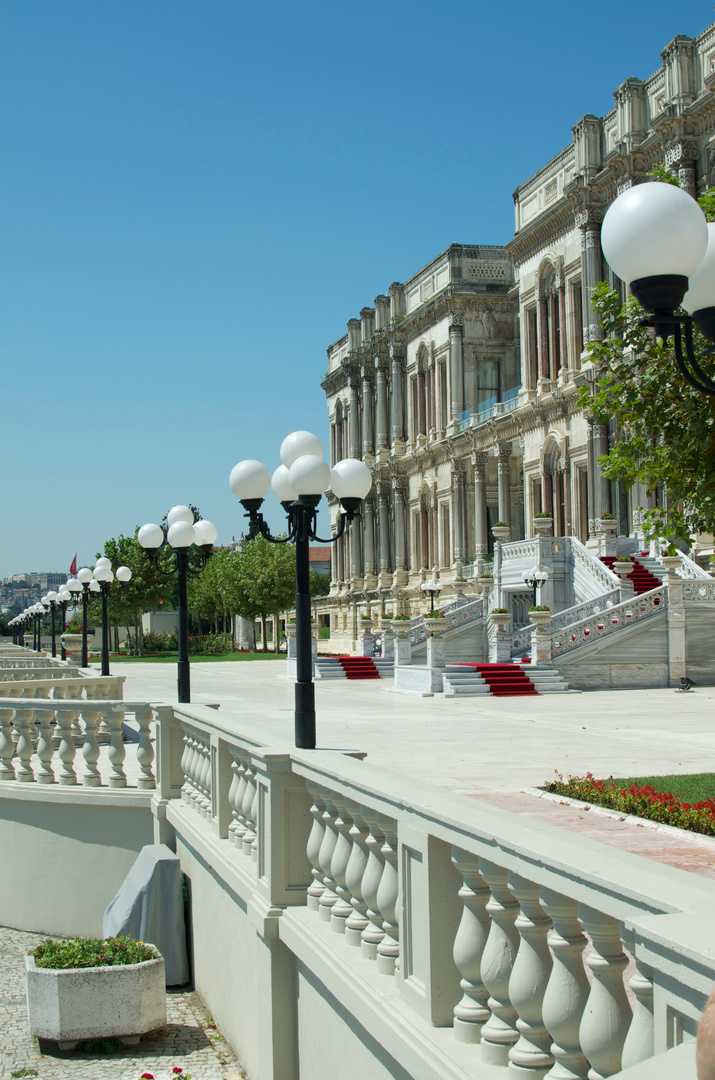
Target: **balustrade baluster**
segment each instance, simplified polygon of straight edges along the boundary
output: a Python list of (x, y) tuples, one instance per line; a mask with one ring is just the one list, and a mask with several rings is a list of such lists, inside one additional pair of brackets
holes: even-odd
[(519, 935), (514, 925), (520, 907), (508, 890), (506, 870), (486, 860), (479, 858), (479, 870), (490, 889), (491, 897), (485, 907), (492, 921), (482, 960), (481, 971), (482, 979), (489, 993), (488, 1004), (491, 1014), (481, 1031), (481, 1058), (486, 1064), (507, 1065), (509, 1049), (517, 1042), (519, 1035), (516, 1026), (517, 1015), (511, 1003), (508, 992), (509, 980), (519, 944)]
[(56, 718), (54, 738), (58, 738), (59, 742), (57, 753), (61, 764), (58, 781), (61, 786), (71, 786), (77, 784), (77, 778), (74, 767), (76, 752), (76, 747), (73, 735), (73, 722), (77, 714), (73, 711), (61, 709), (56, 712)]
[(489, 889), (479, 873), (478, 857), (452, 846), (452, 861), (464, 881), (457, 894), (463, 905), (462, 913), (453, 948), (453, 959), (461, 975), (460, 986), (464, 995), (454, 1009), (454, 1034), (457, 1042), (474, 1044), (480, 1041), (481, 1029), (491, 1015), (487, 1003), (488, 993), (481, 979), (481, 963), (490, 928), (490, 918), (486, 911), (486, 905), (490, 895)]
[(323, 820), (323, 814), (325, 810), (325, 804), (322, 798), (321, 789), (316, 785), (308, 783), (306, 787), (312, 798), (310, 812), (313, 818), (311, 830), (308, 838), (306, 851), (311, 867), (312, 882), (307, 889), (307, 908), (317, 912), (319, 908), (319, 900), (324, 890), (323, 876), (320, 864), (320, 852), (325, 831)]
[(155, 757), (155, 753), (151, 738), (151, 731), (152, 713), (150, 709), (136, 709), (135, 714), (136, 720), (139, 731), (139, 741), (137, 746), (136, 757), (142, 774), (138, 777), (137, 784), (138, 789), (153, 789), (157, 786), (152, 766)]
[(188, 737), (189, 754), (187, 762), (187, 800), (188, 804), (193, 811), (200, 811), (198, 782), (197, 780), (199, 760), (198, 745), (198, 740), (196, 734), (193, 730), (189, 730)]
[(577, 918), (577, 905), (575, 901), (543, 886), (540, 891), (540, 899), (553, 924), (548, 940), (553, 956), (553, 966), (542, 1005), (543, 1021), (552, 1038), (551, 1051), (554, 1057), (554, 1066), (547, 1075), (548, 1080), (587, 1080), (588, 1064), (581, 1050), (579, 1028), (589, 992), (589, 985), (583, 962), (583, 951), (587, 942)]
[(250, 849), (250, 855), (253, 862), (257, 864), (258, 860), (258, 848), (259, 844), (258, 831), (259, 783), (257, 779), (257, 773), (254, 769), (254, 793), (251, 808), (251, 818), (253, 825), (253, 830), (254, 834)]
[(384, 836), (384, 841), (381, 850), (384, 860), (384, 867), (377, 893), (377, 905), (383, 918), (382, 927), (385, 936), (377, 945), (377, 970), (386, 974), (394, 974), (399, 963), (399, 928), (396, 911), (399, 887), (397, 864), (397, 838), (395, 822), (387, 816), (377, 813), (376, 820)]
[(47, 710), (40, 710), (38, 714), (39, 725), (38, 731), (37, 754), (39, 765), (36, 782), (46, 784), (55, 784), (55, 778), (52, 766), (52, 760), (54, 753), (51, 722), (54, 714)]
[(247, 755), (245, 769), (246, 787), (242, 810), (247, 825), (242, 840), (242, 853), (250, 857), (253, 843), (256, 839), (255, 822), (253, 815), (253, 809), (256, 793), (256, 772), (250, 760), (250, 755)]
[(15, 780), (15, 772), (11, 762), (15, 752), (14, 741), (12, 737), (12, 719), (14, 710), (6, 708), (0, 710), (0, 780)]
[(183, 734), (183, 750), (180, 764), (180, 768), (183, 778), (181, 789), (183, 801), (188, 804), (190, 801), (190, 786), (189, 769), (191, 756), (190, 733), (186, 728), (182, 726)]
[(517, 874), (509, 873), (508, 880), (509, 888), (521, 907), (514, 925), (520, 936), (520, 942), (508, 986), (509, 998), (518, 1016), (516, 1024), (520, 1039), (509, 1051), (510, 1070), (516, 1076), (542, 1080), (555, 1061), (550, 1051), (551, 1039), (542, 1020), (542, 1005), (552, 965), (547, 936), (552, 922), (540, 906), (538, 886)]
[(333, 803), (336, 809), (335, 827), (338, 835), (331, 861), (331, 875), (335, 882), (335, 890), (338, 898), (332, 907), (330, 919), (331, 929), (339, 933), (344, 933), (347, 919), (352, 912), (351, 896), (346, 879), (347, 868), (351, 854), (352, 844), (349, 833), (352, 822), (346, 806), (346, 802), (341, 794), (334, 794)]
[(24, 782), (34, 782), (35, 778), (31, 764), (31, 760), (34, 749), (33, 739), (34, 733), (35, 709), (15, 709), (14, 722), (18, 737), (16, 747), (18, 762), (16, 769), (16, 780)]
[(98, 762), (100, 754), (100, 748), (97, 736), (98, 729), (103, 715), (100, 711), (92, 712), (83, 711), (82, 716), (84, 723), (84, 741), (82, 749), (82, 754), (85, 764), (85, 768), (82, 777), (82, 786), (101, 787), (101, 778), (98, 766)]
[(207, 743), (205, 737), (202, 737), (199, 742), (199, 752), (200, 756), (198, 776), (199, 782), (201, 813), (206, 819), (210, 820), (212, 816), (211, 764), (210, 755), (210, 747)]
[[(621, 1068), (625, 1069), (653, 1056), (654, 1052), (653, 982), (653, 971), (635, 955), (635, 970), (629, 981), (629, 985), (635, 996), (636, 1002), (633, 1012), (633, 1016), (623, 1048)], [(629, 951), (636, 951), (629, 943)]]
[(241, 777), (241, 765), (236, 751), (229, 750), (231, 757), (231, 770), (232, 776), (227, 798), (231, 812), (231, 821), (228, 826), (227, 837), (230, 843), (235, 844), (235, 838), (236, 830), (239, 824), (237, 814), (237, 804), (236, 799), (239, 789)]
[(384, 837), (378, 825), (376, 812), (368, 807), (361, 806), (361, 815), (368, 829), (366, 840), (368, 859), (361, 885), (361, 891), (365, 903), (368, 922), (361, 935), (361, 954), (369, 959), (376, 959), (378, 945), (384, 936), (383, 921), (377, 900), (380, 883), (384, 868), (382, 852)]
[(242, 809), (247, 786), (246, 781), (245, 755), (240, 749), (231, 750), (232, 756), (232, 768), (237, 781), (232, 803), (232, 822), (229, 828), (229, 835), (235, 846), (242, 850), (242, 841), (246, 831), (246, 821)]
[(345, 923), (345, 939), (351, 945), (360, 946), (362, 930), (369, 924), (366, 915), (367, 906), (364, 901), (361, 890), (362, 881), (368, 858), (366, 842), (367, 830), (360, 814), (360, 808), (357, 802), (345, 799), (346, 809), (351, 816), (352, 824), (349, 833), (352, 842), (350, 856), (345, 874), (346, 886), (350, 893), (352, 910)]
[(632, 1015), (623, 983), (623, 974), (628, 962), (622, 948), (617, 920), (579, 903), (578, 908), (579, 920), (592, 941), (592, 949), (585, 962), (594, 974), (579, 1033), (582, 1050), (590, 1064), (587, 1080), (602, 1080), (620, 1071), (622, 1052)]
[(108, 750), (108, 756), (111, 769), (108, 784), (110, 788), (126, 788), (127, 780), (123, 765), (126, 755), (123, 739), (123, 729), (124, 713), (112, 710), (107, 713), (99, 713), (100, 719), (104, 714), (110, 733), (110, 744)]
[(324, 890), (320, 897), (318, 911), (320, 919), (329, 923), (333, 907), (337, 901), (336, 884), (331, 874), (332, 859), (338, 837), (335, 821), (337, 815), (331, 794), (326, 788), (321, 791), (325, 808), (323, 814), (323, 820), (325, 828), (319, 856), (319, 861), (323, 876)]

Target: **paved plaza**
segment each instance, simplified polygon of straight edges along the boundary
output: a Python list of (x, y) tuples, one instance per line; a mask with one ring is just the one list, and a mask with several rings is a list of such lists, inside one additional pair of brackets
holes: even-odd
[[(423, 698), (390, 693), (391, 681), (316, 682), (317, 739), (321, 748), (365, 750), (368, 762), (558, 827), (562, 827), (703, 876), (715, 877), (715, 840), (689, 841), (592, 812), (524, 795), (524, 788), (541, 786), (554, 772), (619, 776), (710, 771), (715, 760), (715, 688), (699, 688), (685, 695), (669, 689), (563, 694), (524, 698)], [(195, 1080), (235, 1080), (244, 1074), (194, 992), (169, 993), (167, 1029), (115, 1054), (60, 1053), (53, 1044), (32, 1040), (27, 1033), (23, 954), (43, 936), (0, 928), (0, 1080), (17, 1075), (36, 1075), (42, 1080), (98, 1079), (137, 1080), (146, 1071), (159, 1080), (172, 1079), (172, 1069), (179, 1066)], [(222, 715), (264, 726), (266, 742), (293, 743), (293, 683), (284, 676), (285, 661), (197, 663), (191, 667), (193, 703), (219, 703)], [(176, 697), (176, 667), (172, 664), (115, 663), (111, 673), (125, 675), (125, 700), (170, 701)], [(131, 776), (131, 753), (128, 749), (127, 772)]]

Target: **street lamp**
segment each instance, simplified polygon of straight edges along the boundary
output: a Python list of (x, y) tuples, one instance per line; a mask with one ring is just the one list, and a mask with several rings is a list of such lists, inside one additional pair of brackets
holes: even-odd
[[(650, 316), (645, 322), (665, 343), (672, 335), (677, 366), (687, 382), (702, 393), (715, 396), (715, 383), (703, 370), (695, 353), (693, 341), (693, 324), (708, 339), (715, 339), (715, 224), (708, 224), (697, 202), (683, 190), (671, 184), (655, 182), (641, 184), (624, 191), (610, 206), (603, 220), (601, 239), (604, 256), (615, 274), (629, 284), (631, 292)], [(680, 305), (690, 314), (680, 315), (675, 312)]]
[(432, 578), (428, 581), (421, 584), (421, 590), (425, 593), (429, 593), (431, 606), (430, 610), (432, 614), (434, 611), (434, 599), (436, 594), (438, 597), (442, 589), (443, 585)]
[[(68, 605), (72, 602), (72, 594), (68, 588), (67, 583), (58, 590), (57, 606), (61, 612), (61, 634), (63, 634), (66, 628), (66, 613)], [(64, 643), (61, 638), (61, 658), (64, 662), (67, 657)]]
[[(146, 550), (150, 560), (154, 561), (160, 548), (167, 543), (174, 551), (178, 585), (178, 644), (177, 689), (179, 703), (190, 703), (190, 666), (189, 662), (187, 582), (188, 578), (202, 572), (212, 553), (217, 531), (212, 522), (202, 519), (195, 521), (193, 512), (188, 506), (178, 505), (172, 508), (167, 516), (167, 533), (159, 525), (148, 523), (139, 528), (137, 538), (141, 546)], [(192, 546), (197, 546), (201, 552), (203, 560), (200, 567), (190, 564), (189, 553)]]
[[(95, 581), (92, 570), (86, 566), (77, 571), (77, 578), (72, 580), (77, 584), (70, 582), (68, 586), (76, 596), (82, 590), (82, 639), (81, 666), (85, 669), (88, 665), (88, 644), (87, 640), (88, 618), (88, 592), (93, 591), (99, 592), (99, 584)], [(97, 589), (92, 590), (93, 581)]]
[[(109, 657), (109, 639), (108, 598), (112, 582), (115, 578), (110, 562), (106, 557), (102, 557), (96, 562), (93, 574), (94, 579), (97, 583), (102, 597), (102, 637), (101, 676), (110, 676)], [(116, 580), (123, 586), (131, 579), (132, 573), (130, 568), (123, 566), (116, 569)]]
[(537, 566), (533, 566), (530, 570), (525, 570), (521, 576), (526, 586), (534, 591), (534, 606), (537, 606), (537, 590), (540, 598), (540, 589), (550, 577), (548, 571)]
[(51, 612), (51, 625), (52, 657), (56, 659), (56, 640), (55, 617), (55, 613), (57, 606), (58, 594), (55, 590), (50, 590), (40, 599), (46, 611)]
[[(323, 457), (323, 447), (318, 438), (310, 432), (296, 431), (286, 437), (281, 445), (280, 455), (282, 463), (271, 476), (264, 464), (252, 459), (240, 461), (232, 470), (229, 480), (230, 487), (247, 512), (252, 536), (257, 531), (269, 541), (275, 543), (296, 542), (296, 632), (295, 741), (298, 748), (313, 749), (316, 745), (315, 703), (312, 673), (312, 654), (309, 543), (314, 539), (324, 544), (337, 542), (360, 508), (372, 484), (371, 472), (363, 462), (349, 458), (339, 461), (332, 470)], [(337, 533), (327, 541), (316, 535), (317, 510), (322, 494), (329, 488), (340, 503), (343, 511)], [(280, 501), (288, 519), (288, 535), (283, 540), (273, 537), (259, 510), (271, 486)]]

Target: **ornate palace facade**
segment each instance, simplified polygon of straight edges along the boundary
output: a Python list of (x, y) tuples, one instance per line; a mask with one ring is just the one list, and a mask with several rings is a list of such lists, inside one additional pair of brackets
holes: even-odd
[(639, 530), (639, 507), (649, 505), (650, 493), (608, 482), (597, 464), (618, 434), (612, 427), (594, 424), (579, 403), (581, 387), (594, 385), (597, 376), (585, 347), (601, 333), (589, 299), (593, 286), (610, 275), (601, 255), (600, 226), (609, 203), (626, 187), (646, 181), (648, 172), (661, 164), (677, 175), (683, 188), (695, 195), (715, 182), (715, 29), (713, 25), (696, 38), (677, 36), (663, 51), (661, 68), (646, 80), (629, 78), (614, 92), (615, 106), (606, 116), (585, 115), (572, 129), (572, 142), (514, 192), (516, 232), (504, 247), (452, 245), (405, 284), (394, 284), (347, 324), (347, 333), (328, 348), (328, 372), (322, 384), (329, 403), (331, 461), (347, 456), (363, 458), (373, 470), (374, 484), (360, 521), (332, 550), (331, 632), (345, 648), (356, 640), (359, 615), (422, 609), (421, 584), (436, 572), (444, 586), (471, 573), (492, 552), (492, 528), (497, 521), (508, 523), (512, 540), (532, 535), (534, 513), (551, 512), (554, 534), (592, 539), (595, 519), (607, 511), (616, 515), (621, 535)]

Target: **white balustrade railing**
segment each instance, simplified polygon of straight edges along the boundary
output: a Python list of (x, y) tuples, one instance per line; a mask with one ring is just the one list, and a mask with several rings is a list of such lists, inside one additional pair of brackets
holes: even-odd
[(682, 552), (678, 552), (681, 558), (681, 565), (677, 571), (677, 575), (684, 579), (710, 579), (710, 574), (700, 566), (686, 554)]
[[(606, 612), (620, 602), (620, 589), (615, 589), (594, 599), (578, 604), (554, 614), (544, 628), (548, 632), (554, 633), (589, 618)], [(535, 625), (531, 624), (511, 634), (511, 656), (519, 655), (530, 648), (532, 635), (535, 629)]]
[[(151, 735), (152, 710), (148, 704), (105, 700), (100, 698), (51, 700), (36, 698), (0, 698), (0, 781), (19, 781), (25, 783), (95, 786), (123, 789), (129, 785), (125, 763), (127, 754), (124, 738), (124, 725), (126, 713), (134, 716), (138, 734), (135, 755), (137, 766), (131, 783), (140, 789), (155, 788), (155, 775), (153, 769), (154, 751)], [(104, 758), (101, 770), (99, 765), (101, 753)]]
[(600, 614), (596, 614), (581, 620), (551, 634), (552, 646), (552, 654), (554, 658), (618, 631), (641, 620), (661, 614), (666, 615), (668, 599), (667, 587), (661, 586), (605, 610)]
[(602, 588), (603, 592), (609, 592), (620, 586), (620, 578), (604, 564), (575, 537), (562, 538), (568, 545), (568, 551), (575, 564), (579, 566)]
[[(463, 602), (459, 606), (451, 605), (447, 608), (439, 608), (445, 611), (445, 619), (444, 632), (459, 628), (474, 622), (479, 622), (483, 618), (484, 604), (483, 599), (480, 597), (471, 601)], [(413, 646), (417, 645), (426, 640), (429, 635), (429, 631), (425, 625), (423, 615), (413, 619), (408, 636)]]
[(709, 580), (702, 581), (700, 580), (686, 581), (683, 585), (683, 598), (690, 601), (707, 600), (715, 600), (715, 579), (711, 579), (708, 574)]

